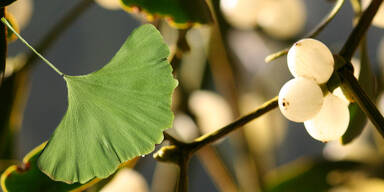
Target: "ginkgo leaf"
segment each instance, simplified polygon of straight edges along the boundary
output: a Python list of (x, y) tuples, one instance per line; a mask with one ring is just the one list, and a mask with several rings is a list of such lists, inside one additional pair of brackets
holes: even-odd
[(38, 162), (39, 168), (52, 179), (69, 183), (79, 182), (84, 183), (94, 178), (104, 178), (114, 173), (120, 164), (137, 156), (147, 154), (153, 151), (155, 146), (163, 140), (163, 131), (172, 126), (173, 116), (171, 109), (171, 95), (178, 82), (173, 78), (172, 69), (168, 61), (169, 49), (154, 26), (150, 25), (145, 25), (135, 30), (108, 64), (101, 69), (88, 75), (76, 76), (63, 75), (68, 87), (68, 110), (40, 156)]
[(149, 0), (121, 0), (124, 9), (130, 12), (136, 10), (135, 8), (148, 14), (151, 16), (161, 16), (169, 18), (172, 24), (179, 28), (184, 28), (189, 27), (192, 23), (206, 24), (211, 23), (213, 20), (208, 6), (205, 0), (195, 0), (191, 1), (181, 0), (155, 0), (157, 1)]
[[(22, 165), (13, 165), (8, 168), (1, 176), (1, 186), (3, 191), (6, 192), (29, 191), (30, 192), (45, 192), (52, 191), (61, 192), (72, 190), (80, 187), (80, 184), (74, 184), (70, 185), (62, 182), (53, 181), (39, 170), (36, 163), (39, 156), (46, 143), (43, 143), (34, 149), (30, 152), (24, 157)], [(92, 183), (97, 182), (95, 181), (97, 180), (89, 182)]]
[[(24, 157), (21, 165), (13, 165), (9, 167), (2, 173), (1, 178), (1, 187), (4, 192), (53, 192), (51, 191), (60, 192), (64, 192), (68, 191), (77, 192), (83, 191), (91, 187), (94, 187), (104, 182), (104, 180), (94, 179), (90, 181), (85, 184), (73, 183), (75, 184), (69, 184), (58, 181), (51, 180), (50, 178), (39, 170), (37, 166), (37, 160), (46, 144), (46, 142), (38, 146), (31, 151)], [(137, 163), (138, 157), (120, 165), (119, 167), (131, 168)]]

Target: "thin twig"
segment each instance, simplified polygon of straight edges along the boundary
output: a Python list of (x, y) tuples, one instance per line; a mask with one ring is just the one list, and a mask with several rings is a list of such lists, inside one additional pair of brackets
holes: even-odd
[(215, 23), (212, 27), (211, 31), (211, 35), (209, 45), (209, 50), (208, 59), (211, 72), (215, 86), (218, 90), (230, 104), (232, 111), (235, 117), (238, 117), (240, 113), (238, 105), (238, 85), (236, 85), (236, 78), (235, 74), (236, 68), (227, 45), (225, 39), (225, 35), (227, 34), (224, 19), (220, 14), (220, 10), (219, 1), (215, 0), (207, 1), (213, 16)]
[(355, 14), (359, 15), (362, 11), (362, 7), (361, 2), (360, 0), (350, 0), (350, 2), (352, 6), (352, 7), (354, 10)]
[(311, 38), (313, 38), (320, 34), (319, 33), (323, 31), (326, 26), (333, 20), (339, 11), (342, 7), (345, 1), (346, 0), (338, 0), (335, 4), (333, 8), (329, 13), (322, 21), (314, 30), (309, 33), (306, 37)]
[[(0, 23), (0, 85), (1, 85), (4, 79), (6, 65), (7, 49), (7, 33), (6, 26), (2, 23)], [(0, 10), (0, 18), (5, 17), (5, 7), (1, 7)]]
[[(85, 11), (86, 10), (94, 3), (94, 0), (82, 0), (69, 11), (62, 19), (55, 23), (51, 30), (47, 33), (36, 47), (37, 52), (41, 53), (42, 54), (53, 45), (54, 42), (61, 36), (63, 32), (71, 26)], [(35, 62), (38, 58), (38, 57), (35, 53), (31, 52), (27, 55), (27, 57), (25, 67), (32, 67)]]
[(381, 135), (384, 137), (384, 119), (383, 117), (374, 104), (365, 92), (361, 87), (351, 71), (344, 67), (338, 71), (339, 75), (343, 78), (343, 82), (349, 93), (351, 93), (354, 99), (358, 104), (359, 106), (365, 113), (371, 121), (375, 126)]
[(255, 110), (255, 111), (244, 116), (222, 128), (212, 133), (204, 135), (196, 139), (191, 143), (187, 144), (190, 146), (192, 152), (194, 152), (206, 145), (216, 141), (233, 131), (238, 128), (239, 128), (255, 119), (268, 112), (272, 110), (278, 106), (278, 98), (276, 97), (272, 99), (271, 99)]
[(25, 44), (29, 49), (41, 59), (50, 67), (61, 76), (65, 75), (58, 69), (48, 60), (44, 57), (37, 51), (19, 34), (16, 31), (7, 20), (3, 17), (1, 18), (1, 22), (7, 26), (8, 28), (9, 29), (17, 36), (19, 40)]
[(184, 155), (186, 156), (183, 156), (178, 164), (180, 170), (179, 175), (179, 177), (177, 187), (177, 192), (184, 192), (188, 191), (188, 169), (189, 161), (190, 157), (188, 155)]
[[(17, 132), (20, 127), (22, 119), (22, 115), (25, 107), (25, 103), (27, 99), (29, 92), (28, 88), (29, 84), (28, 78), (32, 67), (38, 57), (31, 51), (26, 58), (27, 64), (20, 69), (16, 70), (8, 76), (6, 82), (8, 79), (10, 84), (13, 88), (11, 89), (15, 92), (9, 93), (7, 92), (6, 96), (11, 96), (13, 99), (7, 98), (11, 104), (11, 108), (7, 109), (1, 114), (7, 114), (13, 116), (15, 122), (11, 122), (8, 126), (13, 127), (13, 130)], [(54, 26), (51, 30), (47, 35), (43, 37), (42, 41), (36, 46), (38, 51), (41, 53), (45, 52), (72, 23), (89, 7), (94, 0), (82, 0), (58, 22)], [(6, 128), (9, 130), (0, 130), (1, 131), (7, 131), (11, 134), (6, 139), (11, 141), (5, 141), (7, 145), (2, 145), (3, 149), (10, 151), (13, 150), (9, 147), (13, 141), (15, 137), (10, 137), (17, 133), (11, 133), (9, 128)], [(12, 156), (13, 154), (7, 152), (6, 156)], [(6, 26), (0, 22), (0, 25)]]
[[(237, 60), (231, 52), (230, 46), (226, 40), (230, 27), (229, 23), (225, 19), (220, 7), (220, 1), (214, 0), (207, 0), (209, 6), (213, 16), (215, 23), (212, 28), (209, 49), (208, 59), (214, 84), (217, 89), (224, 97), (228, 102), (231, 108), (234, 117), (238, 117), (241, 115), (239, 111), (239, 100), (238, 89), (242, 86), (237, 85), (236, 79), (240, 77), (237, 76), (238, 68)], [(241, 168), (234, 170), (236, 175), (240, 177), (246, 175), (248, 175), (252, 172), (257, 172), (259, 171), (249, 164), (244, 160), (249, 158), (249, 147), (245, 141), (244, 131), (240, 131), (235, 133), (231, 136), (230, 141), (235, 150), (235, 153), (233, 159), (234, 162), (245, 162)], [(256, 178), (243, 178), (239, 184), (241, 188), (245, 189), (248, 187), (243, 184), (251, 182)], [(252, 191), (256, 191), (259, 186), (253, 184), (249, 190)]]
[(203, 165), (205, 169), (212, 179), (216, 185), (219, 190), (220, 191), (224, 192), (228, 192), (239, 191), (238, 187), (235, 182), (234, 178), (233, 178), (221, 157), (217, 151), (214, 146), (207, 145), (197, 152), (197, 155), (200, 161)]
[(246, 115), (241, 117), (237, 120), (231, 123), (226, 126), (221, 128), (216, 131), (202, 136), (196, 139), (190, 143), (183, 143), (183, 145), (172, 145), (163, 147), (158, 151), (154, 154), (154, 158), (160, 161), (178, 163), (180, 162), (180, 154), (184, 153), (188, 156), (200, 149), (204, 146), (216, 141), (233, 131), (239, 128), (257, 118), (274, 109), (278, 106), (278, 98), (276, 97), (265, 103), (254, 111)]
[[(335, 4), (333, 8), (329, 13), (316, 28), (313, 29), (309, 34), (304, 37), (308, 38), (312, 38), (316, 37), (319, 33), (323, 31), (323, 30), (334, 18), (342, 7), (345, 1), (346, 0), (338, 0)], [(278, 51), (269, 55), (265, 58), (265, 62), (268, 63), (274, 60), (287, 54), (289, 49), (290, 48), (285, 48), (285, 49)]]
[[(184, 54), (190, 51), (190, 47), (187, 40), (186, 36), (190, 28), (185, 29), (178, 29), (178, 39), (176, 45), (176, 50), (174, 55), (170, 63), (173, 69), (174, 75), (177, 77), (181, 70), (179, 70)], [(177, 182), (177, 186), (176, 188), (178, 192), (186, 192), (188, 188), (188, 174), (187, 174), (190, 156), (188, 154), (184, 154), (184, 150), (177, 150), (178, 153), (172, 154), (174, 158), (178, 158), (173, 162), (178, 165), (179, 169), (179, 174)], [(181, 103), (181, 109), (188, 113), (189, 111), (187, 106), (187, 102), (189, 97), (189, 93), (184, 88), (182, 83), (180, 83), (178, 88), (182, 96)], [(168, 133), (164, 132), (164, 137), (174, 145), (180, 147), (184, 146), (184, 143), (175, 138)]]
[(179, 144), (184, 143), (180, 141), (172, 136), (166, 132), (163, 132), (164, 138), (165, 139), (172, 143), (173, 144), (177, 144), (175, 145)]
[(349, 61), (352, 57), (358, 47), (361, 40), (367, 31), (383, 0), (373, 0), (367, 9), (365, 10), (360, 18), (358, 23), (352, 32), (349, 36), (341, 51), (340, 50), (339, 55), (343, 57), (346, 61)]
[(190, 28), (186, 28), (188, 29), (179, 29), (178, 32), (178, 39), (176, 43), (176, 49), (175, 54), (172, 59), (171, 61), (171, 65), (175, 73), (179, 69), (184, 53), (186, 53), (190, 51), (190, 47), (187, 41), (186, 35)]
[(274, 53), (273, 53), (269, 55), (265, 58), (265, 62), (268, 63), (281, 57), (288, 54), (289, 48), (284, 48), (286, 49), (283, 49)]

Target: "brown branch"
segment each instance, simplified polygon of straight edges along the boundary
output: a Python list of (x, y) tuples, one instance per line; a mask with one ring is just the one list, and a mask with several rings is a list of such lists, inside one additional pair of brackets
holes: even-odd
[(383, 117), (374, 104), (359, 84), (355, 77), (353, 75), (351, 71), (351, 66), (350, 60), (354, 54), (359, 45), (361, 41), (364, 37), (371, 23), (383, 0), (373, 0), (369, 6), (362, 14), (356, 26), (348, 38), (342, 49), (339, 54), (344, 60), (344, 64), (337, 72), (341, 79), (344, 87), (352, 95), (354, 100), (358, 103), (359, 107), (363, 110), (379, 132), (384, 138), (384, 119)]
[(339, 55), (343, 57), (346, 61), (349, 61), (352, 57), (355, 52), (368, 29), (381, 4), (384, 0), (373, 0), (367, 9), (365, 10), (360, 18), (358, 23), (352, 32), (349, 36), (341, 51), (340, 50)]
[(270, 111), (278, 106), (278, 98), (276, 97), (268, 101), (258, 108), (255, 111), (244, 116), (224, 127), (212, 133), (204, 135), (196, 139), (192, 143), (188, 144), (190, 147), (192, 152), (194, 152), (206, 145), (216, 141), (225, 136), (231, 132), (237, 129), (266, 113)]
[(202, 136), (196, 139), (190, 143), (184, 143), (181, 145), (172, 145), (163, 147), (158, 151), (154, 154), (154, 158), (160, 161), (177, 163), (180, 162), (180, 155), (183, 153), (189, 156), (193, 153), (200, 149), (204, 146), (216, 141), (225, 136), (231, 132), (239, 128), (257, 118), (276, 108), (278, 105), (278, 99), (279, 98), (275, 97), (264, 104), (258, 108), (254, 111), (246, 115), (239, 118), (239, 119), (216, 131)]

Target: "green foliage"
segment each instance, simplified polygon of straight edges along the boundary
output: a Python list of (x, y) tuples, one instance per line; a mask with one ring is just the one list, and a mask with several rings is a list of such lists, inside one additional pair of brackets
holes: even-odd
[(37, 160), (42, 150), (46, 143), (44, 143), (37, 147), (28, 154), (25, 157), (21, 166), (14, 165), (10, 167), (2, 174), (1, 179), (1, 187), (4, 192), (48, 192), (52, 191), (61, 192), (72, 190), (80, 187), (80, 184), (73, 184), (71, 185), (61, 182), (54, 181), (40, 171), (37, 166)]
[(347, 107), (349, 108), (350, 116), (350, 122), (346, 132), (344, 134), (341, 139), (342, 144), (346, 145), (347, 144), (351, 142), (361, 134), (367, 122), (367, 118), (365, 114), (358, 105), (357, 103), (352, 103)]
[(164, 16), (170, 18), (178, 28), (179, 27), (183, 28), (188, 26), (192, 23), (206, 24), (212, 22), (212, 17), (207, 3), (203, 0), (186, 1), (184, 0), (155, 0), (157, 1), (149, 0), (121, 0), (123, 6), (126, 10), (131, 11), (133, 7), (137, 7), (141, 10), (153, 16)]
[[(96, 189), (100, 189), (100, 186), (104, 186), (106, 182), (110, 181), (110, 178), (103, 180), (98, 179), (94, 179), (85, 184), (76, 183), (72, 184), (69, 184), (58, 181), (51, 180), (47, 175), (40, 171), (37, 165), (37, 160), (46, 144), (45, 142), (34, 149), (25, 156), (21, 165), (13, 165), (8, 168), (1, 176), (1, 187), (4, 192), (53, 192), (51, 191), (59, 192), (67, 192), (65, 191), (79, 192), (89, 188)], [(131, 168), (136, 164), (138, 157), (125, 163), (120, 165), (119, 167), (127, 167)]]
[(64, 75), (68, 90), (68, 110), (38, 160), (38, 164), (41, 170), (54, 180), (63, 181), (67, 183), (72, 183), (76, 182), (85, 183), (94, 178), (105, 178), (115, 172), (119, 165), (137, 156), (147, 154), (153, 151), (156, 144), (160, 143), (163, 139), (162, 131), (172, 126), (173, 116), (171, 109), (171, 98), (173, 90), (177, 85), (177, 81), (173, 79), (171, 67), (167, 60), (169, 51), (160, 34), (152, 25), (144, 25), (134, 31), (121, 48), (108, 64), (101, 69), (88, 75), (76, 76)]
[(306, 192), (309, 190), (312, 192), (323, 192), (329, 190), (331, 187), (330, 183), (327, 180), (327, 178), (331, 172), (340, 171), (346, 171), (356, 169), (361, 165), (355, 162), (345, 161), (334, 162), (325, 160), (315, 161), (304, 160), (304, 161), (295, 162), (295, 164), (289, 165), (283, 169), (279, 169), (275, 171), (271, 177), (267, 180), (265, 192)]

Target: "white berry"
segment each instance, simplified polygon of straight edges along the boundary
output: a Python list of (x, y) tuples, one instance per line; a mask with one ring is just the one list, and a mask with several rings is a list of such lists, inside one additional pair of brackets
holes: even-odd
[(279, 107), (283, 115), (288, 119), (292, 121), (299, 122), (303, 122), (312, 118), (319, 112), (322, 106), (323, 102), (323, 96), (322, 92), (320, 88), (315, 81), (308, 79), (299, 77), (291, 80), (284, 84), (279, 93), (279, 97), (278, 104), (279, 102)]
[(294, 77), (303, 77), (315, 80), (319, 84), (327, 82), (331, 76), (333, 72), (334, 68), (334, 61), (333, 56), (331, 52), (328, 47), (318, 40), (312, 39), (306, 38), (308, 39), (303, 39), (295, 43), (290, 49), (288, 53), (288, 66), (291, 73)]
[(327, 142), (333, 140), (339, 139), (343, 135), (347, 129), (349, 124), (350, 116), (348, 107), (348, 103), (347, 103), (335, 95), (330, 94), (325, 97), (323, 106), (318, 114), (312, 119), (304, 122), (305, 127), (308, 133), (315, 139), (323, 142)]

